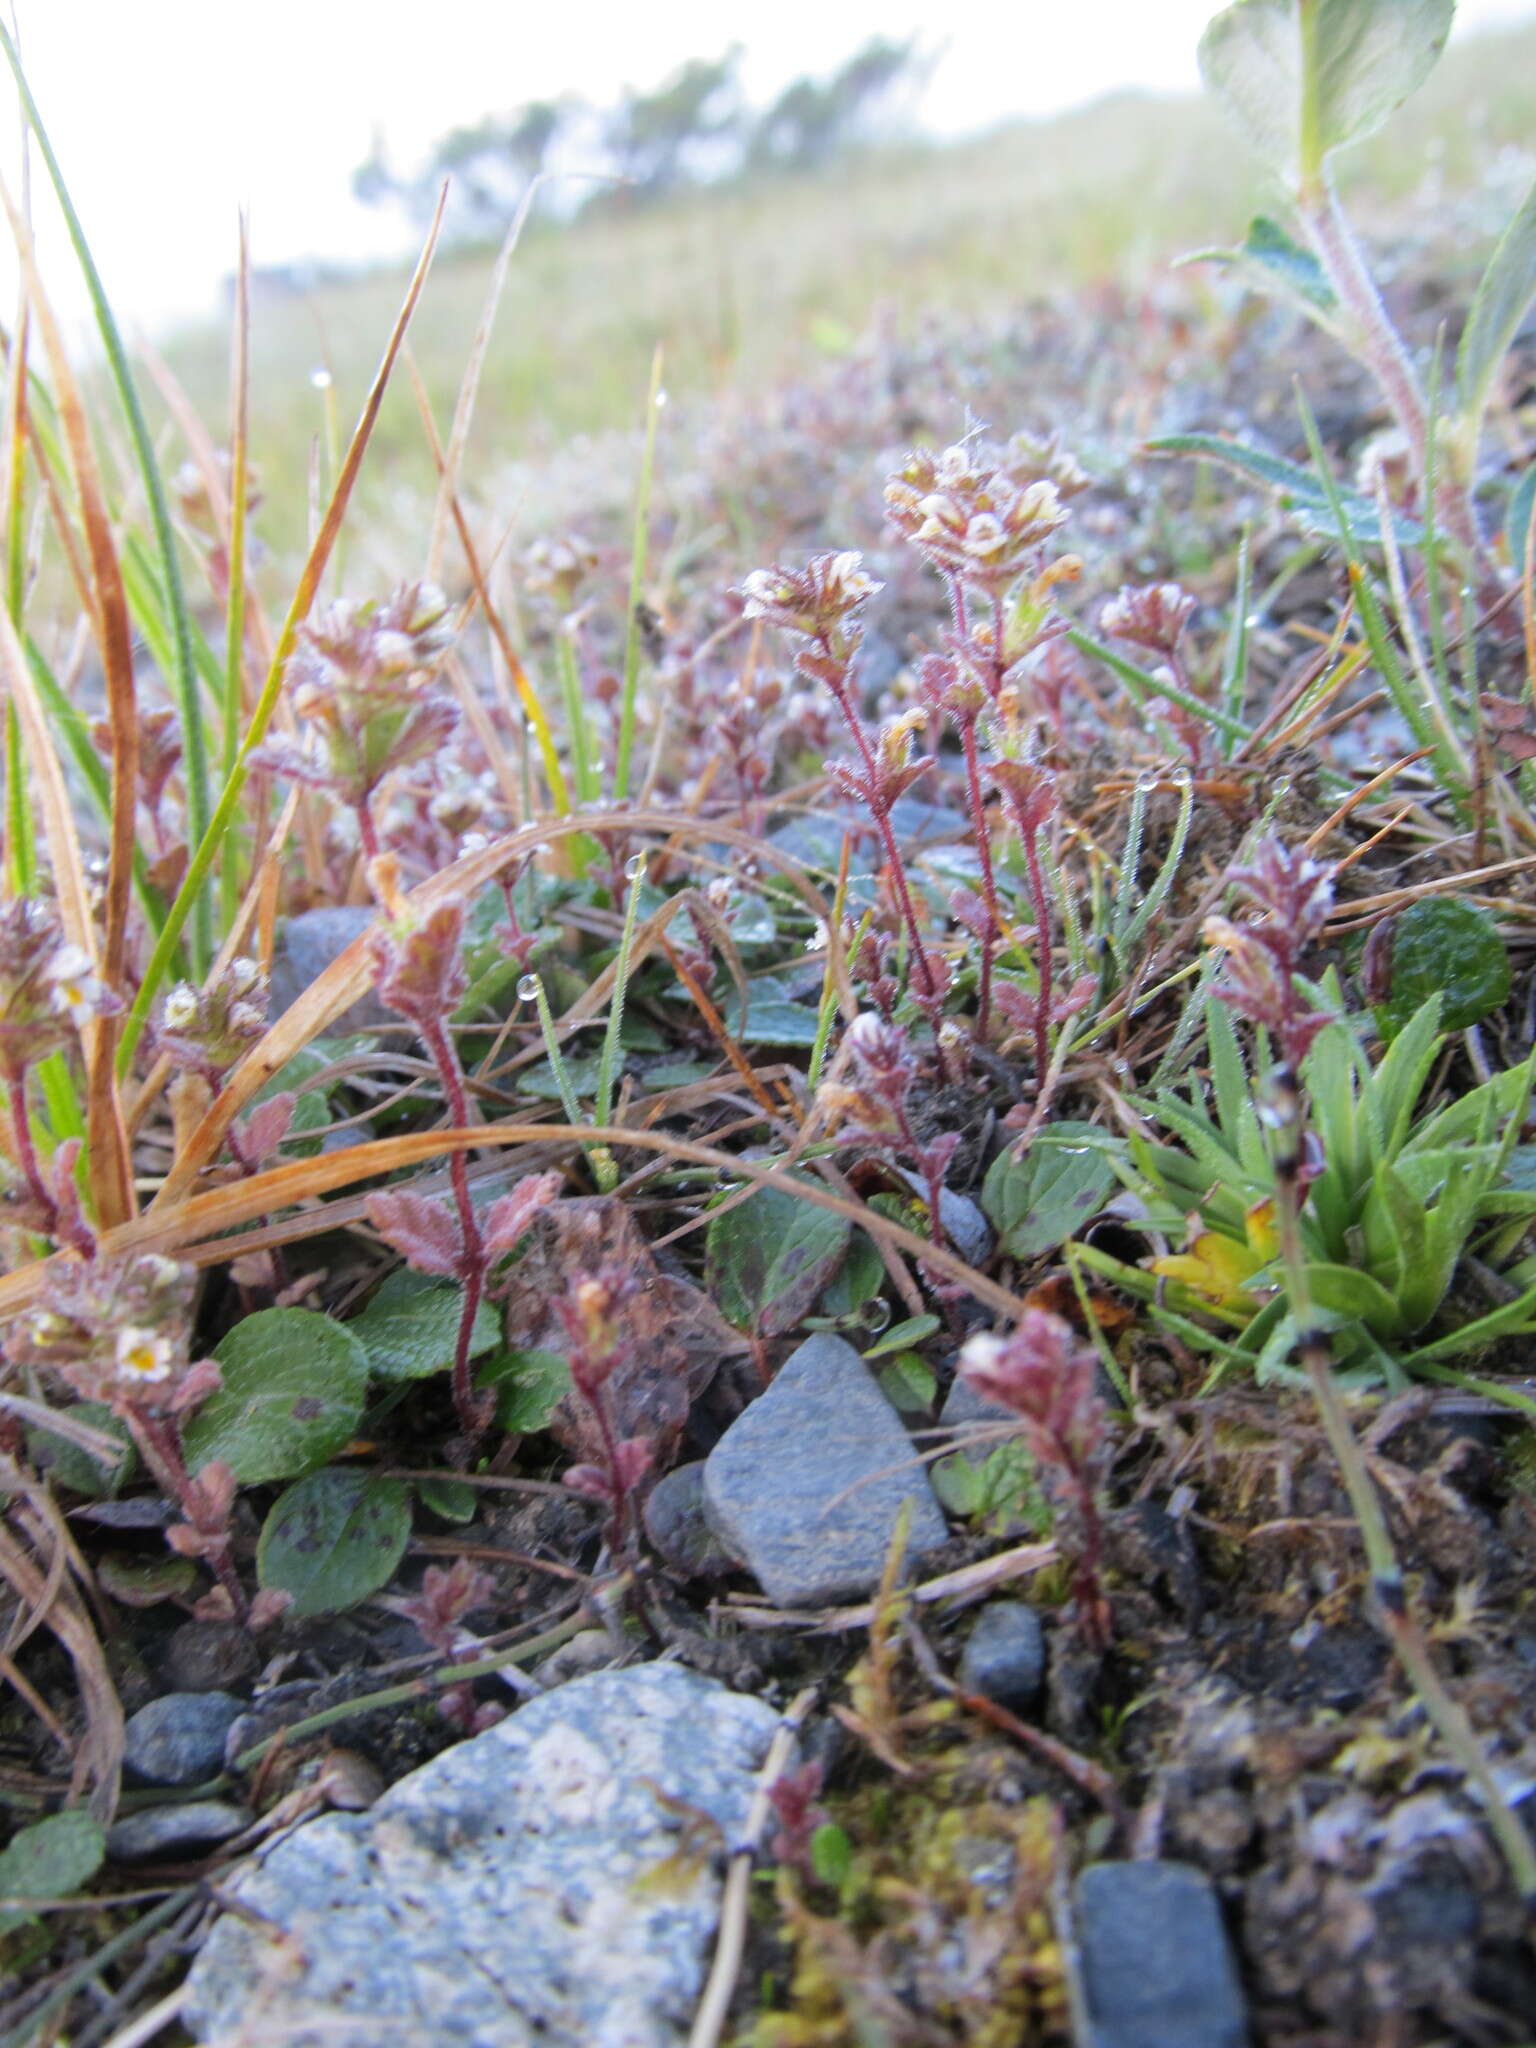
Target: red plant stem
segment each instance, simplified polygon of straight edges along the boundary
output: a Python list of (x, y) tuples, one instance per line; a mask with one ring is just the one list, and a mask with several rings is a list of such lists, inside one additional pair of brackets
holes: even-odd
[(983, 897), (988, 919), (988, 927), (982, 950), (975, 1038), (979, 1044), (986, 1040), (990, 1012), (993, 948), (1002, 928), (981, 785), (976, 743), (976, 718), (971, 716), (959, 720), (967, 777), (968, 794), (982, 873)]
[(250, 1608), (230, 1552), (228, 1531), (208, 1528), (203, 1520), (204, 1505), (199, 1487), (188, 1472), (182, 1452), (179, 1427), (174, 1419), (154, 1416), (126, 1404), (122, 1411), (139, 1450), (161, 1488), (178, 1502), (189, 1524), (203, 1536), (217, 1538), (216, 1546), (206, 1553), (207, 1562), (231, 1599), (236, 1617), (243, 1620)]
[[(467, 1153), (458, 1149), (450, 1157), (450, 1175), (463, 1245), (460, 1266), (464, 1292), (452, 1371), (452, 1397), (461, 1427), (472, 1441), (484, 1433), (485, 1413), (475, 1394), (470, 1367), (474, 1325), (484, 1293), (487, 1261), (485, 1246), (469, 1191)], [(441, 1018), (423, 1023), (423, 1036), (437, 1068), (454, 1127), (463, 1128), (468, 1124), (468, 1102), (461, 1063)]]
[(57, 1205), (43, 1177), (32, 1136), (26, 1100), (25, 1080), (22, 1074), (11, 1072), (7, 1078), (10, 1117), (17, 1157), (32, 1197), (41, 1209), (46, 1233), (51, 1237), (56, 1234), (58, 1219)]
[(1051, 1006), (1053, 982), (1052, 953), (1049, 906), (1038, 848), (1038, 828), (1032, 827), (1022, 833), (1037, 929), (1037, 968), (1039, 984), (1034, 1023), (1035, 1058), (1039, 1085), (1043, 1088), (1049, 1067), (1049, 1048), (1047, 1030)]
[(372, 792), (368, 792), (356, 806), (360, 837), (365, 863), (371, 863), (378, 858), (381, 849), (376, 829), (372, 817)]
[[(904, 864), (890, 822), (888, 809), (882, 805), (877, 793), (880, 785), (880, 771), (862, 724), (847, 696), (846, 663), (842, 683), (828, 684), (863, 759), (870, 796), (871, 813), (884, 848), (900, 913), (907, 927), (925, 996), (935, 1012), (939, 999), (905, 873)], [(941, 1080), (947, 1083), (952, 1077), (937, 1032), (937, 1018), (935, 1014), (935, 1053)], [(831, 658), (831, 651), (823, 641), (821, 650)]]

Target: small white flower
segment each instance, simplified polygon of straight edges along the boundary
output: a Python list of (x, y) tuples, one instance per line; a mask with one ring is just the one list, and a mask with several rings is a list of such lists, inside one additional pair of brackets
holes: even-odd
[(94, 1014), (100, 1003), (101, 985), (94, 971), (93, 963), (83, 948), (69, 943), (59, 950), (48, 969), (48, 979), (52, 1004), (56, 1010), (78, 1019)]
[(165, 999), (162, 1016), (165, 1027), (174, 1031), (183, 1030), (197, 1018), (199, 1007), (199, 998), (196, 990), (190, 983), (179, 983), (170, 990)]
[(157, 1383), (169, 1378), (173, 1369), (172, 1344), (166, 1336), (148, 1328), (129, 1326), (118, 1333), (115, 1350), (115, 1366), (118, 1377), (132, 1384)]

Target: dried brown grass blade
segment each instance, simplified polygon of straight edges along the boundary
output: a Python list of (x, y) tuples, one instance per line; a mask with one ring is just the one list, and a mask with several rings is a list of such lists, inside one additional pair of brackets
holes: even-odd
[[(129, 610), (111, 524), (83, 404), (58, 324), (36, 268), (30, 232), (2, 179), (0, 193), (27, 281), (28, 298), (52, 372), (54, 398), (69, 453), (90, 567), (91, 607), (104, 674), (112, 751), (111, 813), (101, 972), (110, 989), (121, 991), (137, 837), (138, 721)], [(87, 1068), (88, 1168), (97, 1217), (108, 1228), (135, 1213), (130, 1160), (113, 1070), (119, 1023), (111, 1017), (95, 1020), (84, 1038)], [(49, 812), (49, 839), (55, 870), (72, 867), (87, 937), (72, 929), (69, 936), (96, 959), (83, 880), (81, 851), (67, 797), (61, 813)], [(42, 729), (54, 775), (63, 783), (45, 720)]]
[[(24, 1604), (41, 1618), (65, 1650), (74, 1668), (85, 1724), (73, 1755), (72, 1779), (75, 1791), (90, 1783), (89, 1810), (105, 1824), (116, 1807), (123, 1750), (123, 1712), (103, 1654), (68, 1566), (78, 1563), (69, 1534), (54, 1504), (26, 1473), (6, 1460), (0, 1466), (4, 1487), (22, 1502), (7, 1522), (0, 1522), (0, 1570)], [(31, 1547), (20, 1541), (11, 1524), (27, 1536)], [(37, 1560), (46, 1555), (50, 1568), (46, 1573)]]
[[(373, 971), (365, 932), (342, 952), (275, 1024), (230, 1077), (187, 1143), (150, 1208), (156, 1212), (184, 1197), (199, 1174), (215, 1157), (232, 1122), (254, 1096), (309, 1040), (323, 1031), (372, 985)], [(410, 894), (409, 906), (422, 910), (460, 895), (471, 896), (504, 868), (551, 840), (573, 834), (610, 830), (709, 840), (734, 846), (778, 868), (817, 918), (826, 921), (827, 905), (796, 860), (772, 846), (719, 821), (680, 820), (669, 812), (619, 808), (610, 811), (528, 825), (466, 856)], [(856, 1013), (837, 932), (829, 932), (829, 948), (835, 952), (839, 988), (845, 992), (845, 1016)]]

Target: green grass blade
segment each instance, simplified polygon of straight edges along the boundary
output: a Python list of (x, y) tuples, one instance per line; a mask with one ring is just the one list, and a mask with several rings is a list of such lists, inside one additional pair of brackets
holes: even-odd
[[(190, 840), (205, 835), (209, 822), (209, 780), (206, 738), (196, 693), (189, 618), (167, 498), (149, 430), (117, 325), (57, 159), (24, 76), (17, 49), (8, 29), (0, 22), (0, 46), (11, 69), (26, 118), (48, 172), (89, 295), (111, 375), (134, 448), (159, 554), (173, 641), (173, 659), (167, 676), (183, 725), (183, 766)], [(192, 907), (191, 952), (199, 972), (212, 954), (211, 906), (201, 894)]]
[(627, 800), (636, 719), (641, 640), (639, 615), (649, 543), (649, 513), (657, 429), (662, 400), (661, 386), (662, 354), (659, 346), (653, 360), (647, 403), (646, 428), (635, 515), (627, 618), (622, 704), (614, 775), (613, 800), (620, 805)]

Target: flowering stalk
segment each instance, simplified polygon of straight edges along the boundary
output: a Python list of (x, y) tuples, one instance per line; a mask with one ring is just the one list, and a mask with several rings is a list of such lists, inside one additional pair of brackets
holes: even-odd
[[(743, 583), (744, 616), (765, 618), (811, 641), (811, 649), (796, 656), (799, 673), (823, 685), (832, 696), (858, 751), (860, 767), (833, 770), (840, 787), (867, 805), (880, 838), (898, 912), (908, 932), (917, 987), (910, 992), (929, 1017), (937, 1035), (947, 976), (942, 960), (927, 948), (890, 816), (895, 802), (930, 764), (910, 760), (911, 725), (898, 718), (881, 731), (878, 749), (872, 744), (855, 702), (851, 670), (863, 629), (852, 615), (883, 587), (863, 572), (858, 552), (817, 555), (800, 571), (781, 567), (753, 572)], [(940, 1074), (949, 1079), (942, 1043), (936, 1046)]]
[(601, 1502), (609, 1510), (604, 1539), (613, 1555), (633, 1558), (638, 1544), (639, 1524), (637, 1489), (654, 1461), (651, 1443), (641, 1436), (620, 1439), (614, 1424), (608, 1385), (629, 1354), (630, 1342), (622, 1327), (620, 1312), (639, 1284), (631, 1270), (607, 1265), (595, 1273), (573, 1278), (555, 1305), (567, 1336), (568, 1358), (573, 1389), (594, 1420), (598, 1441), (598, 1460), (570, 1467), (563, 1481), (575, 1491)]
[[(456, 1148), (449, 1159), (452, 1211), (428, 1198), (394, 1190), (370, 1197), (367, 1214), (382, 1236), (420, 1270), (450, 1274), (462, 1283), (463, 1296), (452, 1367), (452, 1396), (467, 1450), (486, 1432), (494, 1414), (494, 1394), (475, 1392), (471, 1367), (474, 1326), (492, 1264), (523, 1235), (534, 1213), (560, 1186), (559, 1175), (530, 1176), (492, 1207), (483, 1231), (471, 1200), (466, 1153)], [(455, 899), (413, 916), (396, 896), (389, 863), (379, 862), (371, 873), (394, 914), (370, 935), (378, 996), (415, 1026), (435, 1065), (452, 1127), (465, 1128), (470, 1120), (465, 1073), (446, 1023), (468, 987), (463, 960), (464, 905)]]
[(894, 1157), (910, 1159), (926, 1186), (930, 1233), (936, 1246), (945, 1243), (941, 1209), (945, 1172), (961, 1140), (958, 1131), (947, 1131), (925, 1144), (912, 1125), (906, 1101), (917, 1070), (905, 1030), (866, 1011), (849, 1026), (843, 1040), (843, 1056), (853, 1069), (852, 1082), (826, 1082), (818, 1092), (818, 1105), (833, 1127), (847, 1126), (856, 1137)]
[(1106, 1408), (1097, 1388), (1097, 1358), (1092, 1348), (1080, 1342), (1069, 1323), (1048, 1311), (1027, 1307), (1014, 1332), (1005, 1339), (987, 1333), (970, 1338), (960, 1352), (959, 1371), (975, 1393), (1010, 1409), (1018, 1418), (1028, 1447), (1039, 1465), (1043, 1482), (1072, 1526), (1075, 1616), (1090, 1641), (1102, 1649), (1110, 1642), (1113, 1621), (1101, 1579), (1103, 1535), (1097, 1495), (1106, 1438)]

